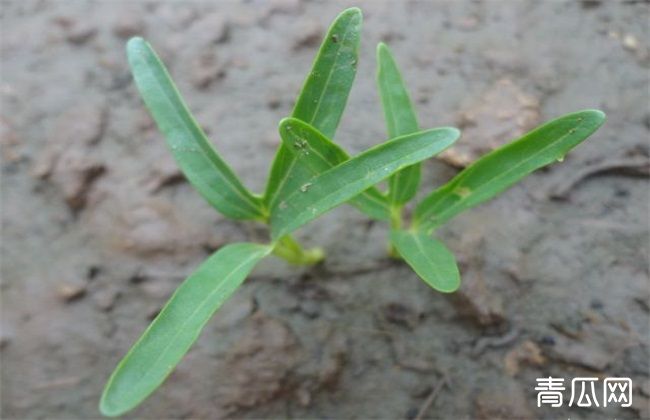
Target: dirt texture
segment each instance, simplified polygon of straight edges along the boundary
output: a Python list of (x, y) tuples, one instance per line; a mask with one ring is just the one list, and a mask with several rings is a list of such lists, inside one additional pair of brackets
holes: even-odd
[[(72, 2), (3, 0), (0, 13), (2, 69), (0, 131), (2, 152), (1, 379), (1, 418), (98, 419), (97, 403), (108, 375), (184, 278), (210, 253), (233, 240), (264, 240), (266, 234), (255, 226), (229, 221), (215, 212), (182, 178), (135, 90), (123, 50), (128, 36), (144, 35), (160, 53), (195, 115), (222, 154), (251, 189), (261, 192), (278, 141), (277, 122), (288, 115), (327, 25), (343, 8), (358, 4), (365, 13), (358, 75), (336, 140), (354, 154), (386, 139), (375, 81), (375, 44), (383, 40), (391, 46), (414, 98), (422, 128), (456, 124), (466, 131), (453, 156), (424, 164), (423, 192), (442, 184), (473, 158), (544, 120), (584, 108), (600, 108), (608, 114), (607, 124), (559, 163), (536, 173), (494, 200), (454, 219), (437, 233), (459, 258), (464, 285), (456, 295), (444, 295), (431, 290), (407, 267), (386, 257), (387, 228), (347, 206), (336, 209), (297, 233), (304, 244), (323, 246), (329, 255), (323, 265), (299, 269), (273, 259), (263, 262), (215, 317), (164, 386), (125, 418), (370, 418), (393, 419), (650, 418), (649, 133), (650, 4), (643, 1), (339, 1)], [(536, 377), (631, 377), (635, 383), (632, 408), (537, 407)]]

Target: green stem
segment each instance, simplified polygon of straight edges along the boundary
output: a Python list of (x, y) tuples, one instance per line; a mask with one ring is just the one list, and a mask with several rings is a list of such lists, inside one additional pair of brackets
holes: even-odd
[(289, 235), (283, 237), (277, 242), (273, 251), (274, 255), (281, 257), (291, 264), (300, 265), (313, 265), (323, 260), (325, 256), (323, 250), (320, 248), (314, 248), (306, 250), (293, 238)]
[[(402, 223), (402, 206), (395, 206), (394, 204), (391, 208), (391, 213), (390, 220), (391, 230), (396, 230), (401, 229)], [(389, 243), (388, 252), (389, 256), (396, 259), (402, 259), (399, 253), (392, 243)]]

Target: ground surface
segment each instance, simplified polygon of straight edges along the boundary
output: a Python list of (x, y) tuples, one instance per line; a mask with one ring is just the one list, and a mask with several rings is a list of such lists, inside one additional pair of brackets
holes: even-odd
[[(162, 388), (129, 417), (148, 418), (414, 418), (423, 406), (425, 418), (649, 418), (650, 307), (647, 156), (650, 113), (648, 108), (649, 4), (642, 2), (592, 1), (407, 2), (361, 1), (365, 16), (359, 72), (337, 139), (353, 154), (385, 139), (385, 132), (374, 84), (374, 46), (382, 39), (392, 47), (416, 102), (422, 127), (456, 124), (465, 128), (464, 144), (482, 147), (545, 119), (590, 106), (606, 111), (608, 124), (559, 164), (535, 174), (497, 199), (451, 221), (438, 235), (460, 256), (464, 285), (454, 297), (433, 292), (406, 267), (385, 258), (386, 227), (369, 222), (352, 208), (338, 208), (298, 234), (306, 243), (323, 245), (329, 256), (323, 267), (297, 270), (274, 260), (262, 265), (207, 327), (198, 342)], [(277, 141), (276, 122), (288, 114), (324, 30), (337, 13), (351, 2), (272, 1), (164, 3), (19, 1), (2, 3), (2, 117), (2, 268), (1, 405), (3, 418), (95, 418), (100, 391), (113, 368), (181, 281), (206, 256), (225, 242), (262, 237), (260, 231), (223, 219), (183, 182), (135, 91), (125, 62), (124, 39), (142, 33), (159, 51), (191, 107), (225, 157), (251, 188), (261, 191)], [(542, 377), (623, 376), (634, 380), (633, 408), (536, 408), (535, 378)], [(423, 182), (427, 190), (448, 180), (457, 170), (445, 162), (428, 161)], [(582, 170), (588, 177), (574, 184), (569, 181)]]

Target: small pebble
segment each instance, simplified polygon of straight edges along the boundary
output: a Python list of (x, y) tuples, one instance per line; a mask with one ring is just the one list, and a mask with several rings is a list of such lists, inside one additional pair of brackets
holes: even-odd
[(81, 298), (86, 294), (86, 286), (81, 284), (66, 283), (59, 286), (58, 292), (59, 297), (67, 303), (72, 302)]
[(622, 40), (622, 44), (625, 49), (632, 51), (634, 51), (638, 49), (638, 41), (636, 37), (630, 34), (626, 34)]
[(556, 341), (554, 337), (550, 336), (543, 336), (539, 341), (540, 344), (543, 345), (550, 346), (554, 346), (556, 343)]
[(593, 309), (602, 309), (604, 306), (603, 302), (597, 299), (593, 299), (590, 304), (590, 307)]
[(80, 45), (85, 43), (96, 35), (97, 31), (95, 27), (87, 24), (80, 23), (76, 23), (71, 26), (67, 31), (66, 36), (66, 40), (71, 43), (76, 45)]

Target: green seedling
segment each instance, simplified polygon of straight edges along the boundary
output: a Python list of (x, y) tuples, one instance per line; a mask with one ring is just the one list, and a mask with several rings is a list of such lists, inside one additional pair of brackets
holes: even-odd
[[(257, 195), (249, 191), (217, 152), (190, 113), (165, 68), (149, 44), (141, 38), (131, 39), (127, 45), (128, 60), (138, 89), (183, 173), (196, 190), (218, 211), (228, 218), (254, 221), (269, 225), (270, 241), (264, 244), (240, 243), (224, 246), (206, 260), (179, 287), (155, 319), (118, 365), (106, 384), (100, 403), (100, 411), (106, 416), (118, 416), (136, 407), (160, 386), (189, 349), (215, 311), (231, 296), (260, 261), (271, 254), (295, 264), (314, 264), (324, 259), (322, 249), (305, 250), (291, 235), (297, 229), (343, 203), (349, 203), (373, 219), (389, 222), (392, 226), (390, 241), (394, 254), (402, 257), (427, 284), (441, 292), (451, 292), (459, 287), (459, 273), (454, 257), (441, 242), (432, 237), (433, 230), (457, 214), (494, 196), (539, 167), (559, 159), (598, 128), (604, 120), (602, 112), (589, 110), (567, 115), (544, 125), (510, 144), (483, 157), (445, 185), (430, 194), (416, 206), (411, 226), (403, 228), (402, 209), (416, 194), (420, 179), (420, 163), (444, 150), (455, 142), (460, 134), (457, 129), (448, 127), (420, 130), (399, 72), (386, 46), (379, 44), (379, 88), (388, 127), (388, 140), (353, 157), (332, 141), (345, 106), (356, 72), (362, 15), (359, 9), (351, 8), (340, 14), (330, 27), (297, 100), (291, 116), (280, 121), (279, 131), (282, 142), (273, 162), (264, 195)], [(389, 190), (385, 194), (374, 185), (388, 179)]]

